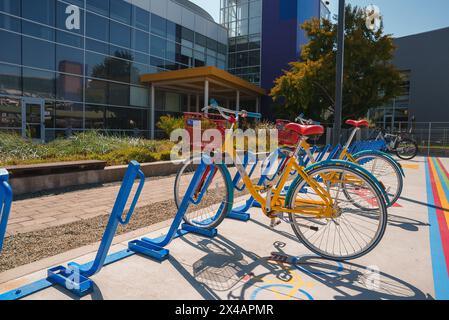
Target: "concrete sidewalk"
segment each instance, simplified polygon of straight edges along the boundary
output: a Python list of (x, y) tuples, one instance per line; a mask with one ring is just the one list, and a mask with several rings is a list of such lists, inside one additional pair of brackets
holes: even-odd
[[(82, 220), (110, 214), (122, 183), (116, 183), (100, 187), (91, 188), (83, 190), (66, 192), (58, 194), (39, 197), (22, 200), (14, 201), (9, 220), (6, 237), (16, 234), (30, 232), (67, 224)], [(174, 190), (175, 176), (168, 177), (149, 178), (146, 182), (137, 207), (143, 207), (151, 204), (173, 199), (174, 197)], [(231, 169), (231, 173), (235, 173), (235, 169)], [(135, 187), (139, 184), (137, 181)], [(257, 175), (258, 171), (254, 173)]]
[[(429, 223), (429, 211), (432, 206), (429, 201), (425, 182), (428, 178), (425, 160), (421, 158), (414, 162), (404, 163), (407, 176), (403, 196), (398, 206), (389, 210), (389, 224), (385, 237), (379, 246), (367, 256), (349, 263), (334, 263), (315, 257), (299, 243), (288, 225), (283, 224), (274, 230), (268, 227), (269, 221), (256, 209), (251, 210), (253, 219), (248, 224), (227, 219), (219, 228), (219, 237), (208, 239), (190, 235), (174, 240), (170, 245), (171, 256), (169, 260), (161, 263), (136, 255), (106, 267), (92, 279), (96, 285), (95, 293), (83, 299), (221, 299), (225, 300), (296, 299), (432, 299), (437, 297), (436, 282), (442, 280), (436, 277), (436, 272), (445, 271), (436, 269), (435, 258), (431, 252), (430, 231), (436, 226)], [(0, 293), (46, 277), (46, 268), (75, 260), (80, 263), (92, 261), (98, 247), (91, 246), (83, 253), (76, 256), (63, 256), (49, 265), (41, 266), (42, 270), (15, 279), (0, 285)], [(75, 299), (75, 297), (58, 288), (52, 287), (29, 297), (26, 299)], [(284, 253), (298, 258), (298, 265), (273, 263), (267, 260), (272, 252)], [(127, 241), (122, 240), (110, 250), (116, 252), (127, 248)], [(155, 238), (166, 232), (167, 227), (144, 235)], [(443, 166), (449, 170), (449, 161), (442, 159)], [(139, 237), (135, 233), (128, 236), (126, 240)]]

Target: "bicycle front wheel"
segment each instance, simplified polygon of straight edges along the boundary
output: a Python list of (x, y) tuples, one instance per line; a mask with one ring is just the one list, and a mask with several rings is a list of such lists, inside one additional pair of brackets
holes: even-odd
[[(298, 238), (308, 249), (324, 258), (339, 261), (352, 260), (366, 255), (378, 245), (384, 235), (387, 223), (387, 208), (382, 194), (373, 181), (364, 174), (352, 168), (329, 164), (309, 171), (308, 175), (326, 191), (328, 199), (332, 201), (334, 218), (325, 218), (303, 214), (289, 213), (290, 221), (294, 232)], [(292, 194), (287, 205), (291, 209), (301, 212), (306, 212), (313, 208), (313, 203), (323, 203), (322, 198), (307, 181), (299, 177), (292, 186)], [(345, 197), (343, 190), (351, 194), (351, 201)], [(359, 202), (360, 206), (354, 205), (354, 201)]]
[[(223, 165), (217, 165), (213, 164), (208, 166), (193, 197), (192, 202), (183, 218), (186, 223), (195, 227), (205, 229), (212, 229), (217, 227), (225, 218), (232, 207), (233, 197), (232, 189), (229, 188), (229, 184), (231, 183), (229, 173)], [(180, 169), (177, 174), (174, 187), (174, 197), (177, 208), (179, 209), (196, 170), (201, 160), (198, 158), (189, 158)]]

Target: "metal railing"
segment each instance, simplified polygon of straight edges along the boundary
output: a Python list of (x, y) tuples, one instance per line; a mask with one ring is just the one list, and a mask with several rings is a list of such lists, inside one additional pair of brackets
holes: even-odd
[[(375, 124), (377, 128), (385, 128), (388, 133), (406, 133), (418, 143), (419, 147), (419, 155), (426, 156), (436, 156), (449, 157), (449, 122), (396, 122), (393, 128), (384, 125), (384, 123)], [(357, 136), (357, 141), (372, 139), (376, 137), (376, 131), (379, 129), (371, 128), (361, 130)], [(352, 130), (353, 129), (343, 129), (341, 134), (340, 141), (345, 142), (348, 138)], [(332, 142), (332, 129), (327, 129), (326, 142)]]

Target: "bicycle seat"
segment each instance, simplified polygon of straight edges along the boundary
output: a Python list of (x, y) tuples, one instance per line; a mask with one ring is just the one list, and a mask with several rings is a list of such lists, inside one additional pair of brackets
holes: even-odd
[(346, 123), (347, 124), (354, 127), (358, 128), (365, 127), (369, 127), (369, 122), (366, 120), (358, 120), (360, 121), (354, 120), (347, 120)]
[(303, 125), (295, 123), (290, 123), (285, 126), (285, 130), (290, 130), (295, 132), (296, 133), (301, 136), (308, 136), (323, 135), (325, 130), (323, 126), (319, 125)]

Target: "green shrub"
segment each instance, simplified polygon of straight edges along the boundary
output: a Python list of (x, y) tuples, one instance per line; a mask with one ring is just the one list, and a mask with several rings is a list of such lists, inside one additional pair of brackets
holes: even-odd
[(126, 164), (134, 160), (142, 163), (149, 162), (153, 162), (158, 161), (157, 154), (154, 153), (145, 148), (139, 147), (129, 147), (122, 149), (116, 150), (102, 156), (101, 159), (108, 162), (109, 165), (115, 165)]
[(66, 161), (89, 160), (103, 160), (107, 161), (109, 165), (116, 165), (126, 164), (132, 160), (136, 160), (140, 162), (150, 162), (162, 160), (169, 160), (171, 150), (174, 144), (168, 140), (157, 141), (101, 134), (100, 132), (91, 131), (77, 134), (70, 138), (66, 139), (61, 138), (47, 144), (37, 143), (27, 139), (23, 139), (20, 135), (0, 132), (0, 165), (36, 164), (40, 163)]
[(184, 119), (182, 118), (175, 118), (169, 115), (165, 116), (162, 116), (157, 124), (157, 127), (163, 131), (167, 137), (170, 137), (171, 133), (175, 130), (184, 128)]

